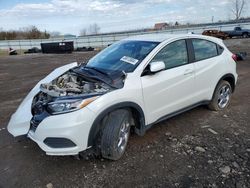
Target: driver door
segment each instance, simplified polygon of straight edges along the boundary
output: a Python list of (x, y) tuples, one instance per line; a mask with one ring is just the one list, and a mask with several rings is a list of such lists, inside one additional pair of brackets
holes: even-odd
[(194, 83), (194, 67), (193, 63), (189, 63), (188, 58), (188, 53), (187, 49), (186, 40), (179, 40), (171, 43), (166, 46), (159, 52), (155, 56), (150, 63), (157, 61), (164, 61), (166, 69), (157, 73), (145, 75), (141, 77), (141, 81), (142, 85), (144, 100), (147, 116), (147, 123), (149, 124), (154, 122), (167, 115), (182, 109), (194, 103), (193, 95)]

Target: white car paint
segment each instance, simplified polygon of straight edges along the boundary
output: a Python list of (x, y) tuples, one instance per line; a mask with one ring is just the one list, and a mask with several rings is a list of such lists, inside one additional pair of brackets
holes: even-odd
[[(45, 78), (39, 82), (23, 101), (17, 110), (12, 116), (8, 126), (8, 130), (13, 136), (17, 136), (26, 134), (34, 141), (49, 155), (74, 155), (88, 148), (88, 137), (93, 123), (98, 116), (106, 109), (116, 104), (123, 102), (132, 102), (138, 104), (141, 108), (145, 117), (145, 124), (148, 125), (153, 123), (163, 116), (169, 114), (203, 100), (211, 100), (216, 85), (222, 76), (229, 73), (234, 75), (236, 81), (237, 79), (236, 66), (231, 57), (231, 52), (229, 52), (221, 40), (207, 36), (191, 35), (175, 35), (156, 34), (152, 35), (147, 35), (132, 37), (125, 40), (157, 41), (161, 42), (140, 64), (132, 73), (128, 73), (123, 88), (112, 91), (100, 97), (83, 109), (69, 113), (49, 116), (41, 122), (35, 132), (29, 131), (30, 127), (31, 111), (31, 103), (33, 98), (39, 91), (39, 87), (41, 83), (45, 83), (51, 81), (71, 68), (76, 67), (76, 63), (70, 64), (59, 68), (55, 70)], [(142, 72), (156, 54), (164, 47), (173, 41), (188, 38), (197, 38), (209, 40), (223, 46), (225, 49), (222, 55), (199, 62), (193, 63), (167, 70), (162, 71), (153, 75), (149, 75), (141, 77)], [(42, 142), (46, 137), (64, 137), (69, 139), (76, 143), (76, 147), (70, 148), (51, 148)]]
[[(188, 65), (181, 66), (174, 69), (171, 69), (159, 72), (158, 74), (154, 75), (145, 76), (141, 78), (141, 82), (143, 90), (144, 100), (148, 121), (150, 123), (152, 123), (161, 117), (165, 115), (183, 108), (190, 105), (190, 104), (194, 103), (194, 99), (192, 95), (194, 88), (194, 64), (186, 64)], [(187, 72), (188, 71), (191, 73), (187, 74)], [(191, 87), (186, 87), (188, 85)]]

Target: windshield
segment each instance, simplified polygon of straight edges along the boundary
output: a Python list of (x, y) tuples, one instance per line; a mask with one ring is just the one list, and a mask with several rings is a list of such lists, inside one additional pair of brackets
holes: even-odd
[(115, 72), (119, 71), (119, 72), (123, 71), (128, 72), (133, 72), (135, 69), (141, 62), (159, 43), (159, 42), (137, 41), (131, 41), (125, 40), (116, 43), (110, 46), (95, 56), (91, 59), (89, 61), (86, 67), (91, 68), (95, 68), (103, 71), (107, 73)]

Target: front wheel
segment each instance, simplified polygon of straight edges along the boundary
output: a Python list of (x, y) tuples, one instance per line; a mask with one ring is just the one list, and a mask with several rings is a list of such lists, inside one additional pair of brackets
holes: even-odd
[(104, 127), (101, 139), (101, 153), (103, 157), (109, 159), (113, 160), (117, 160), (121, 158), (125, 151), (130, 133), (131, 121), (132, 116), (130, 111), (125, 109), (120, 109), (113, 112), (112, 112), (105, 117), (103, 123), (103, 127)]
[(224, 109), (229, 105), (232, 93), (232, 88), (229, 82), (228, 82), (224, 80), (220, 82), (216, 88), (211, 101), (209, 105), (209, 108), (212, 110), (216, 111), (220, 111)]

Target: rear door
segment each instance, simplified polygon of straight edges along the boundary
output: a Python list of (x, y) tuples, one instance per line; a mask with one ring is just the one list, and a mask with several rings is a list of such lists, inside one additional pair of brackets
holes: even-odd
[(223, 56), (217, 56), (219, 55), (223, 52), (223, 48), (218, 45), (215, 43), (207, 40), (201, 39), (191, 39), (193, 46), (194, 59), (195, 73), (195, 88), (194, 97), (196, 100), (196, 102), (206, 101), (211, 99), (213, 93), (215, 88), (214, 87), (216, 84), (218, 80), (217, 80), (221, 72), (219, 63), (223, 60)]
[(188, 53), (187, 49), (186, 40), (179, 40), (171, 43), (164, 47), (150, 62), (158, 61), (162, 61), (165, 63), (166, 69), (160, 72), (156, 73), (152, 75), (145, 75), (141, 77), (142, 86), (143, 90), (144, 102), (148, 119), (148, 124), (156, 121), (160, 118), (166, 115), (177, 111), (192, 104), (193, 102), (193, 97), (192, 97), (194, 86), (194, 65), (189, 63)]

